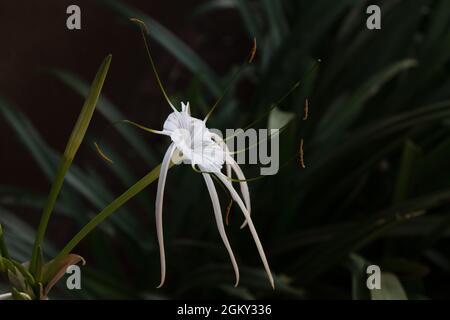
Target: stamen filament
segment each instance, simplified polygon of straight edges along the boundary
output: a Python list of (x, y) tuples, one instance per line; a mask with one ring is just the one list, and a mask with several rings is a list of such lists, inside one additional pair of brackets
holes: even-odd
[(94, 142), (94, 145), (99, 155), (107, 162), (111, 164), (113, 164), (113, 160), (107, 156), (99, 146), (97, 142)]
[(304, 120), (304, 121), (308, 119), (309, 111), (309, 103), (307, 98), (305, 101), (304, 111), (304, 115), (302, 120)]
[(163, 131), (155, 130), (144, 126), (132, 121), (128, 120), (120, 120), (120, 122), (121, 122), (132, 125), (138, 128), (147, 132), (163, 135), (165, 135), (165, 132)]
[(304, 159), (304, 152), (303, 148), (304, 142), (303, 137), (300, 142), (300, 164), (303, 169), (307, 168), (306, 167)]
[(147, 54), (157, 81), (161, 91), (163, 94), (167, 102), (171, 107), (174, 111), (178, 111), (174, 106), (170, 100), (170, 99), (165, 90), (161, 80), (155, 64), (151, 54), (147, 39), (147, 35), (149, 34), (149, 31), (146, 25), (142, 20), (136, 18), (132, 18), (129, 20), (137, 24), (140, 28), (144, 42)]

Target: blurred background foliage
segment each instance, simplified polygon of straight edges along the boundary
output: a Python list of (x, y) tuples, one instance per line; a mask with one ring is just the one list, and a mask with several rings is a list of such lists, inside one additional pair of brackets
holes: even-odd
[[(147, 299), (198, 298), (383, 299), (413, 299), (450, 298), (447, 286), (450, 282), (450, 206), (450, 2), (446, 0), (400, 0), (378, 1), (382, 11), (382, 30), (369, 30), (365, 27), (369, 2), (364, 0), (271, 1), (217, 0), (203, 2), (190, 9), (189, 15), (175, 18), (214, 24), (214, 16), (232, 12), (238, 15), (247, 34), (249, 49), (254, 36), (258, 42), (257, 60), (233, 80), (238, 64), (221, 74), (149, 12), (139, 10), (125, 1), (101, 0), (98, 5), (116, 15), (114, 22), (129, 28), (128, 17), (138, 17), (149, 25), (152, 48), (162, 47), (190, 72), (188, 86), (171, 93), (179, 101), (190, 100), (194, 116), (202, 117), (228, 84), (230, 88), (208, 125), (214, 128), (241, 128), (262, 117), (255, 127), (266, 128), (269, 121), (277, 122), (281, 114), (293, 119), (281, 135), (281, 168), (279, 173), (250, 183), (254, 219), (276, 278), (276, 292), (270, 288), (248, 231), (238, 229), (242, 219), (238, 208), (232, 208), (228, 233), (242, 272), (240, 287), (233, 288), (233, 271), (216, 229), (210, 201), (201, 178), (186, 166), (174, 167), (169, 173), (164, 212), (168, 275), (165, 287), (155, 290), (160, 272), (154, 222), (154, 187), (149, 188), (108, 220), (75, 251), (87, 259), (88, 265), (83, 268), (82, 290), (70, 292), (61, 285), (54, 297), (94, 299), (143, 298)], [(139, 178), (161, 161), (166, 140), (150, 137), (126, 126), (107, 127), (103, 130), (98, 126), (89, 132), (91, 141), (101, 137), (102, 148), (114, 161), (113, 165), (102, 162), (90, 145), (90, 157), (72, 166), (59, 199), (55, 229), (66, 230), (65, 237), (51, 237), (46, 246), (46, 258), (54, 256), (64, 240)], [(13, 186), (0, 184), (0, 220), (6, 229), (7, 241), (15, 258), (22, 261), (29, 259), (34, 235), (34, 218), (44, 203), (47, 190), (36, 192)], [(0, 101), (1, 115), (36, 162), (23, 165), (37, 165), (51, 182), (61, 152), (47, 143), (39, 133), (39, 127), (4, 96)], [(132, 116), (107, 97), (107, 90), (98, 104), (98, 111), (107, 123), (126, 118), (157, 128), (168, 111), (159, 100), (160, 109), (143, 108)], [(81, 96), (86, 96), (89, 84), (75, 72), (52, 67), (48, 73)], [(371, 293), (366, 287), (366, 266), (378, 264), (382, 271), (383, 290)], [(301, 138), (304, 142), (306, 169), (302, 168), (297, 158)], [(247, 177), (258, 176), (260, 166), (244, 166)], [(264, 116), (299, 80), (300, 87)], [(306, 98), (309, 102), (309, 119), (302, 120)], [(151, 70), (142, 53), (142, 69)], [(161, 74), (169, 88), (171, 77)], [(227, 199), (224, 193), (221, 200), (225, 207)], [(219, 57), (228, 53), (214, 52)]]

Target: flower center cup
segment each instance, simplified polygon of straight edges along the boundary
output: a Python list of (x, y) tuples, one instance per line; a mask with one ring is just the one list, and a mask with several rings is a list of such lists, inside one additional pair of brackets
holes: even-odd
[(178, 154), (173, 160), (177, 165), (182, 161), (185, 163), (197, 166), (203, 171), (216, 173), (221, 171), (225, 161), (226, 155), (223, 149), (212, 137), (213, 135), (202, 120), (190, 116), (187, 111), (180, 112), (172, 112), (164, 124), (164, 131), (167, 132), (177, 149), (182, 155)]

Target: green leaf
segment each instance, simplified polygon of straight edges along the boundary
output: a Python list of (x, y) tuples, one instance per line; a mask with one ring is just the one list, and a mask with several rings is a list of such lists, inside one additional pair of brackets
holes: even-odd
[[(152, 166), (157, 164), (157, 159), (143, 139), (138, 135), (134, 129), (125, 125), (115, 127), (122, 136), (147, 163)], [(50, 73), (85, 98), (89, 92), (89, 85), (84, 81), (75, 75), (69, 72), (61, 70), (51, 69)], [(102, 115), (111, 123), (116, 123), (114, 122), (128, 118), (120, 111), (120, 109), (116, 106), (103, 94), (98, 98), (97, 108)]]
[(171, 32), (151, 17), (138, 10), (119, 1), (113, 0), (99, 0), (107, 7), (128, 20), (131, 18), (137, 18), (145, 22), (149, 29), (149, 35), (158, 42), (183, 64), (188, 69), (195, 74), (198, 74), (206, 86), (214, 96), (218, 97), (221, 93), (221, 86), (218, 77), (202, 59), (189, 47)]
[[(114, 199), (112, 193), (103, 185), (99, 179), (94, 179), (86, 174), (73, 163), (65, 178), (70, 190), (63, 190), (61, 191), (65, 201), (71, 204), (72, 209), (77, 212), (76, 219), (84, 224), (85, 218), (79, 214), (88, 211), (82, 206), (81, 201), (77, 195), (80, 194), (99, 210), (100, 210)], [(32, 153), (50, 181), (55, 178), (55, 173), (60, 155), (49, 147), (27, 119), (12, 106), (0, 100), (0, 109), (12, 125), (14, 130), (18, 133), (20, 139)], [(132, 239), (135, 240), (137, 225), (133, 220), (131, 215), (126, 215), (113, 217), (112, 221), (115, 225)]]
[(28, 119), (21, 113), (17, 111), (15, 107), (11, 106), (6, 100), (0, 97), (0, 110), (5, 118), (11, 125), (19, 136), (21, 140), (37, 161), (41, 165), (44, 172), (47, 176), (54, 176), (54, 167), (51, 163), (49, 157), (46, 155), (44, 150), (42, 150), (39, 135), (33, 127)]
[[(424, 209), (414, 209), (418, 208), (423, 208), (423, 204), (420, 202), (411, 204), (407, 203), (402, 207), (393, 207), (388, 209), (380, 214), (373, 215), (369, 217), (355, 226), (350, 226), (337, 234), (329, 241), (315, 248), (305, 255), (296, 263), (291, 266), (292, 271), (299, 275), (308, 274), (307, 278), (300, 280), (303, 282), (311, 282), (319, 275), (327, 270), (333, 265), (337, 264), (347, 255), (362, 248), (382, 235), (395, 226), (408, 220), (416, 218), (424, 214)], [(424, 201), (430, 200), (426, 198)], [(447, 198), (450, 195), (446, 194)]]
[(370, 294), (366, 284), (367, 276), (367, 267), (371, 264), (362, 257), (354, 253), (349, 255), (350, 261), (350, 267), (352, 274), (352, 296), (353, 300), (370, 300)]
[[(20, 261), (25, 261), (29, 260), (29, 252), (34, 242), (36, 231), (27, 223), (22, 220), (18, 215), (0, 207), (0, 221), (7, 232), (4, 235), (9, 246), (9, 250), (12, 257)], [(57, 253), (53, 245), (46, 241), (45, 245), (47, 249), (45, 256), (46, 258), (53, 256)]]
[(26, 293), (18, 291), (16, 288), (12, 287), (11, 291), (13, 299), (16, 300), (32, 300), (31, 296)]
[(261, 24), (259, 20), (258, 22), (257, 16), (254, 9), (249, 1), (245, 0), (236, 0), (236, 5), (249, 34), (249, 37), (252, 38), (256, 37), (258, 39), (262, 39), (261, 28)]
[(0, 256), (1, 256), (7, 259), (10, 259), (10, 257), (5, 241), (4, 237), (4, 233), (2, 225), (0, 223)]
[(393, 199), (394, 203), (407, 199), (410, 189), (414, 186), (413, 182), (415, 169), (415, 165), (417, 165), (417, 162), (422, 154), (421, 149), (412, 142), (408, 140), (405, 143), (401, 161), (400, 168), (397, 178), (396, 185), (394, 192)]
[(317, 137), (318, 141), (323, 141), (334, 136), (340, 136), (361, 113), (366, 102), (368, 100), (378, 92), (382, 86), (394, 77), (405, 70), (417, 65), (416, 61), (412, 59), (405, 59), (390, 66), (379, 72), (371, 78), (357, 90), (354, 94), (344, 101), (329, 109), (322, 118), (317, 129)]
[[(29, 208), (37, 210), (41, 210), (45, 204), (46, 200), (46, 196), (39, 194), (27, 189), (2, 186), (0, 184), (0, 205), (16, 207), (25, 208)], [(71, 207), (71, 204), (64, 201), (59, 201), (55, 206), (54, 210), (64, 215), (75, 219), (79, 216), (77, 211)], [(1, 213), (0, 215), (0, 221), (1, 219)]]
[(212, 0), (210, 1), (205, 3), (198, 6), (190, 13), (190, 17), (194, 18), (214, 11), (222, 10), (226, 9), (235, 8), (236, 6), (235, 0)]
[[(221, 285), (226, 285), (232, 283), (233, 279), (232, 271), (230, 265), (224, 265), (210, 264), (206, 266), (192, 271), (187, 274), (186, 279), (178, 290), (178, 294), (185, 293), (194, 288), (204, 288), (212, 283)], [(240, 287), (246, 287), (250, 289), (269, 292), (269, 295), (273, 297), (273, 290), (267, 280), (267, 276), (263, 270), (249, 267), (241, 267)], [(305, 291), (301, 288), (296, 287), (291, 284), (292, 280), (285, 276), (274, 275), (276, 293), (285, 294), (297, 299), (301, 299), (305, 297)]]
[(42, 245), (49, 220), (65, 178), (66, 174), (70, 167), (77, 151), (83, 140), (95, 109), (97, 101), (103, 86), (111, 62), (112, 56), (108, 55), (103, 61), (92, 84), (91, 89), (72, 132), (62, 158), (54, 181), (46, 204), (43, 210), (37, 234), (36, 240), (34, 245), (30, 268), (31, 273), (35, 274), (39, 268), (37, 264), (39, 249)]
[(13, 260), (9, 260), (2, 257), (0, 257), (0, 272), (6, 275), (11, 286), (17, 288), (17, 289), (26, 293), (32, 297), (35, 297), (34, 293), (32, 289), (35, 283), (35, 281), (33, 277), (26, 268), (25, 266)]
[(269, 33), (272, 38), (274, 42), (272, 47), (278, 47), (281, 43), (288, 30), (288, 27), (286, 23), (286, 18), (283, 11), (282, 1), (265, 0), (261, 0), (264, 9), (269, 21)]
[(376, 289), (370, 290), (371, 298), (373, 300), (406, 300), (408, 299), (402, 285), (397, 276), (392, 273), (385, 272), (381, 272), (381, 289)]

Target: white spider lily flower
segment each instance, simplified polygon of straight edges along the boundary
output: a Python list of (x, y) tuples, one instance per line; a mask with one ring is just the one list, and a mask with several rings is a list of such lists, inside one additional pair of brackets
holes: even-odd
[[(231, 153), (221, 138), (206, 127), (206, 121), (221, 100), (223, 96), (219, 98), (203, 121), (190, 115), (189, 103), (182, 103), (181, 113), (174, 107), (162, 84), (147, 43), (148, 30), (144, 22), (138, 19), (132, 18), (131, 21), (139, 25), (143, 38), (149, 60), (157, 82), (165, 99), (173, 111), (166, 120), (161, 131), (153, 130), (142, 126), (130, 121), (128, 123), (150, 132), (169, 136), (173, 140), (167, 150), (161, 165), (155, 207), (157, 234), (160, 251), (161, 269), (161, 281), (158, 287), (162, 286), (165, 280), (166, 270), (163, 231), (162, 213), (164, 190), (167, 174), (171, 161), (175, 163), (180, 159), (190, 163), (194, 169), (199, 168), (203, 176), (211, 198), (217, 225), (220, 235), (229, 254), (234, 270), (236, 279), (235, 286), (239, 284), (239, 270), (233, 253), (225, 232), (219, 199), (211, 175), (215, 175), (225, 186), (230, 193), (234, 201), (238, 204), (244, 215), (245, 221), (241, 227), (248, 225), (256, 245), (272, 287), (274, 289), (274, 281), (262, 246), (255, 228), (250, 216), (250, 197), (247, 183), (245, 181), (245, 177), (242, 171), (234, 160)], [(232, 185), (231, 174), (233, 170), (239, 180), (244, 202)], [(247, 62), (252, 63), (256, 50), (256, 39), (254, 39), (252, 48)], [(225, 163), (227, 171), (227, 176), (222, 173), (222, 168)]]
[[(272, 287), (274, 287), (274, 282), (264, 250), (250, 216), (250, 198), (248, 186), (243, 173), (224, 142), (218, 135), (210, 131), (206, 126), (206, 121), (195, 118), (190, 115), (189, 103), (183, 104), (181, 112), (173, 108), (173, 112), (167, 118), (163, 126), (163, 130), (153, 132), (169, 136), (172, 141), (166, 152), (162, 162), (158, 184), (155, 208), (157, 234), (160, 251), (161, 277), (160, 287), (164, 284), (166, 272), (166, 266), (163, 233), (163, 222), (162, 218), (164, 189), (168, 170), (171, 161), (176, 162), (175, 155), (176, 151), (183, 161), (189, 163), (195, 168), (199, 168), (206, 183), (211, 199), (219, 233), (231, 259), (236, 278), (235, 287), (239, 282), (239, 271), (238, 266), (226, 234), (218, 195), (210, 174), (214, 174), (224, 185), (228, 190), (233, 199), (238, 205), (243, 213), (245, 220), (243, 228), (247, 223), (251, 232)], [(243, 200), (233, 186), (231, 181), (231, 169), (239, 179)], [(225, 163), (227, 170), (227, 175), (221, 172)]]

